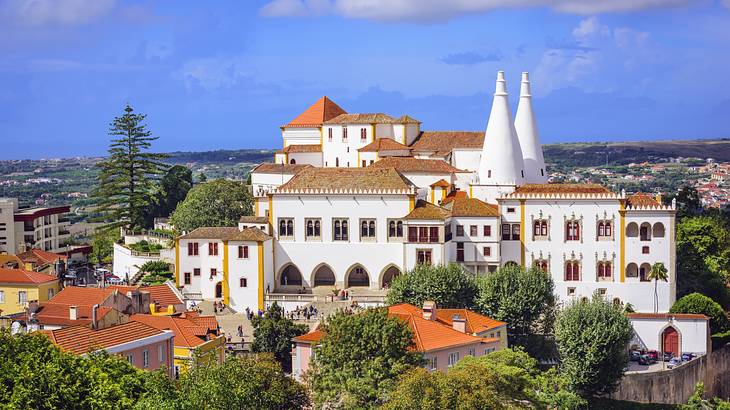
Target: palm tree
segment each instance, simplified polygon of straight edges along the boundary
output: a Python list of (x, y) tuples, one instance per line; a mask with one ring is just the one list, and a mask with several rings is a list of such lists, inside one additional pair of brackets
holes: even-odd
[(668, 278), (668, 271), (662, 262), (658, 262), (653, 264), (649, 273), (647, 277), (648, 280), (654, 280), (655, 284), (654, 313), (658, 313), (658, 301), (657, 284), (659, 280), (667, 282)]

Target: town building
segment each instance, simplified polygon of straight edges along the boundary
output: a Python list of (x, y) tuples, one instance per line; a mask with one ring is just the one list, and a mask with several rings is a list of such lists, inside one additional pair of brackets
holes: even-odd
[(44, 207), (32, 208), (20, 208), (17, 198), (0, 198), (0, 253), (18, 254), (30, 249), (34, 248), (57, 253), (65, 250), (65, 242), (70, 239), (69, 227), (70, 223), (66, 215), (70, 210), (69, 206)]
[[(422, 309), (406, 303), (388, 307), (388, 315), (405, 322), (413, 334), (414, 350), (423, 353), (427, 371), (447, 371), (462, 358), (468, 356), (478, 357), (507, 347), (507, 336), (506, 323), (494, 320), (488, 317), (466, 309), (439, 309), (433, 301), (426, 301)], [(293, 339), (293, 376), (299, 380), (308, 369), (316, 347), (325, 333), (320, 329), (316, 329)]]
[(20, 313), (25, 311), (31, 303), (48, 301), (58, 293), (60, 289), (60, 284), (58, 278), (54, 276), (22, 269), (10, 269), (0, 268), (0, 315), (10, 315)]

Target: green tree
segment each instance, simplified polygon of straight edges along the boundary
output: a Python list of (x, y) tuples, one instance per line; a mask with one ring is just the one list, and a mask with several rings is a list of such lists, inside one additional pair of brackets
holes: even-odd
[(556, 325), (556, 339), (561, 360), (560, 370), (568, 382), (570, 389), (586, 397), (610, 393), (614, 391), (623, 374), (623, 370), (628, 360), (627, 346), (633, 334), (633, 330), (629, 321), (620, 308), (604, 300), (600, 295), (596, 294), (591, 301), (575, 301), (559, 313)]
[(653, 280), (655, 284), (654, 303), (654, 312), (657, 313), (658, 311), (658, 303), (659, 305), (657, 288), (659, 280), (666, 282), (668, 279), (668, 271), (662, 262), (657, 262), (652, 265), (650, 271), (647, 276), (647, 280)]
[(120, 237), (119, 232), (115, 229), (106, 230), (102, 229), (98, 229), (94, 231), (92, 239), (92, 251), (90, 255), (90, 260), (99, 264), (106, 263), (111, 263), (113, 255), (113, 248), (114, 244)]
[(677, 225), (676, 243), (677, 265), (677, 293), (679, 297), (695, 292), (701, 293), (713, 299), (726, 309), (730, 307), (730, 293), (726, 287), (728, 275), (730, 271), (730, 225), (726, 219), (717, 215), (711, 216), (694, 216), (681, 219)]
[(477, 280), (478, 292), (475, 302), (476, 310), (497, 320), (503, 321), (507, 323), (510, 344), (525, 348), (531, 355), (542, 356), (545, 341), (545, 337), (552, 334), (556, 311), (556, 301), (554, 293), (554, 284), (550, 275), (535, 267), (525, 271), (521, 266), (505, 266), (493, 273)]
[(683, 410), (730, 410), (730, 403), (719, 398), (704, 399), (704, 384), (701, 382), (696, 385), (694, 393), (689, 399), (687, 404), (679, 407)]
[(100, 169), (98, 177), (98, 185), (92, 192), (92, 197), (97, 201), (100, 220), (108, 223), (108, 227), (128, 226), (132, 229), (145, 226), (145, 210), (151, 202), (155, 181), (164, 171), (166, 167), (161, 161), (165, 159), (166, 155), (147, 152), (150, 148), (152, 141), (156, 140), (147, 129), (144, 121), (146, 116), (142, 114), (135, 114), (131, 106), (126, 105), (125, 114), (120, 117), (116, 117), (110, 125), (109, 134), (112, 138), (109, 150), (109, 157), (97, 164)]
[(292, 369), (292, 362), (291, 351), (292, 339), (307, 332), (309, 328), (303, 324), (297, 324), (285, 317), (282, 309), (275, 301), (264, 313), (263, 317), (254, 316), (251, 322), (254, 329), (254, 340), (251, 347), (253, 352), (265, 352), (272, 353), (276, 359), (282, 366), (285, 372), (289, 373)]
[(181, 165), (176, 165), (169, 168), (165, 174), (161, 179), (154, 196), (154, 206), (147, 208), (149, 209), (147, 221), (147, 226), (152, 226), (155, 217), (169, 217), (175, 209), (178, 203), (182, 202), (193, 185), (192, 172), (189, 168)]
[(666, 198), (669, 204), (672, 199), (676, 199), (677, 215), (680, 219), (689, 216), (696, 215), (702, 211), (702, 206), (699, 194), (695, 187), (685, 186), (680, 188), (675, 196)]
[(477, 290), (474, 279), (459, 264), (439, 265), (425, 265), (418, 265), (412, 270), (403, 275), (395, 277), (386, 296), (386, 303), (390, 305), (401, 303), (407, 303), (421, 307), (424, 301), (431, 300), (436, 302), (437, 306), (445, 308), (458, 308), (471, 307)]
[(324, 336), (310, 365), (310, 369), (304, 378), (312, 389), (317, 406), (331, 406), (339, 408), (376, 408), (382, 404), (395, 384), (397, 377), (412, 368), (423, 364), (422, 354), (412, 350), (414, 345), (412, 332), (405, 323), (396, 318), (389, 317), (386, 308), (367, 309), (361, 314), (348, 314), (340, 312), (329, 317), (323, 325)]
[(730, 329), (730, 322), (726, 314), (720, 305), (708, 297), (698, 293), (692, 293), (677, 300), (671, 308), (669, 313), (681, 313), (702, 314), (710, 318), (710, 326), (712, 334), (724, 332)]
[(184, 201), (180, 202), (171, 217), (171, 222), (178, 231), (191, 231), (200, 227), (237, 226), (241, 216), (252, 214), (252, 197), (245, 185), (239, 182), (220, 179), (209, 182), (198, 184), (189, 191)]

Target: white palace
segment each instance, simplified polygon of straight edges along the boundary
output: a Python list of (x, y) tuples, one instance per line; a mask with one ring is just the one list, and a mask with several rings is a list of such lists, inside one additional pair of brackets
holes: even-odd
[[(242, 218), (238, 228), (201, 228), (177, 238), (176, 275), (183, 292), (204, 299), (219, 299), (235, 310), (263, 309), (272, 294), (312, 293), (327, 288), (376, 291), (387, 287), (392, 279), (419, 264), (459, 263), (476, 275), (484, 275), (509, 262), (528, 267), (536, 266), (552, 274), (559, 301), (591, 297), (595, 291), (617, 304), (631, 304), (639, 314), (631, 315), (640, 344), (654, 349), (676, 340), (678, 351), (706, 352), (707, 321), (694, 315), (667, 315), (675, 299), (676, 280), (675, 241), (675, 208), (650, 195), (616, 193), (596, 184), (549, 184), (533, 110), (528, 74), (523, 72), (519, 104), (514, 121), (510, 110), (504, 72), (499, 72), (486, 132), (421, 131), (421, 122), (407, 115), (396, 117), (381, 113), (349, 113), (324, 96), (281, 129), (284, 148), (276, 153), (275, 162), (258, 165), (251, 174), (256, 216)], [(668, 270), (668, 281), (657, 283), (658, 309), (654, 305), (655, 283), (646, 279), (652, 264), (661, 262)]]

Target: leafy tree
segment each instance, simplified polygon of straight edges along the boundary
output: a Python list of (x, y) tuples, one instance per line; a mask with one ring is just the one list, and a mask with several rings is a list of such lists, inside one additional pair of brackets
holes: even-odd
[(296, 324), (284, 316), (283, 308), (279, 307), (275, 301), (266, 311), (262, 317), (255, 316), (251, 323), (254, 329), (254, 340), (252, 346), (252, 351), (257, 353), (262, 352), (272, 353), (276, 359), (282, 366), (285, 372), (291, 372), (292, 368), (292, 362), (291, 351), (292, 339), (307, 332), (309, 328), (303, 324)]
[(685, 186), (678, 189), (676, 196), (666, 198), (670, 203), (673, 198), (676, 199), (677, 213), (678, 218), (683, 218), (687, 216), (696, 215), (702, 211), (702, 205), (698, 191), (693, 186)]
[(646, 276), (649, 281), (653, 280), (655, 284), (654, 305), (654, 310), (656, 314), (658, 311), (658, 303), (659, 305), (657, 289), (658, 281), (662, 281), (666, 282), (668, 279), (668, 271), (662, 262), (657, 262), (652, 265), (649, 274)]
[(510, 344), (525, 347), (532, 355), (541, 356), (540, 351), (542, 346), (541, 339), (548, 335), (552, 334), (556, 311), (556, 301), (554, 293), (554, 284), (550, 275), (535, 267), (526, 271), (521, 266), (505, 266), (493, 273), (477, 280), (478, 294), (475, 300), (475, 308), (480, 312), (493, 318), (507, 323)]
[(696, 385), (694, 393), (689, 399), (687, 404), (679, 407), (683, 410), (730, 410), (730, 402), (728, 402), (716, 397), (708, 400), (703, 398), (704, 394), (704, 384), (701, 382)]
[(182, 202), (193, 185), (192, 172), (189, 168), (181, 165), (176, 165), (169, 168), (165, 174), (161, 179), (154, 196), (154, 206), (148, 207), (147, 226), (152, 226), (155, 217), (169, 217), (175, 209), (178, 203)]
[(456, 308), (471, 307), (477, 291), (475, 281), (459, 264), (450, 264), (448, 265), (419, 265), (406, 274), (395, 277), (386, 296), (386, 303), (390, 305), (401, 303), (407, 303), (421, 307), (424, 301), (431, 300), (436, 302), (437, 306), (447, 308)]
[(677, 300), (671, 308), (669, 313), (682, 313), (703, 314), (710, 318), (710, 327), (713, 334), (727, 331), (730, 327), (730, 322), (726, 314), (720, 305), (708, 297), (698, 293), (692, 293)]
[(147, 152), (150, 148), (152, 142), (158, 138), (152, 136), (144, 123), (146, 115), (136, 114), (131, 106), (126, 105), (125, 114), (120, 117), (116, 117), (110, 125), (109, 134), (112, 138), (109, 150), (109, 157), (96, 165), (100, 168), (98, 179), (99, 185), (91, 192), (98, 204), (99, 220), (108, 222), (108, 228), (126, 226), (133, 228), (145, 226), (145, 209), (150, 203), (155, 179), (164, 172), (166, 166), (161, 162), (167, 155)]
[(138, 268), (142, 271), (153, 273), (166, 272), (170, 271), (170, 264), (164, 261), (158, 260), (152, 260), (146, 262)]
[(623, 370), (628, 360), (627, 346), (633, 334), (633, 330), (629, 321), (620, 308), (604, 300), (600, 295), (596, 294), (591, 301), (575, 301), (565, 309), (559, 313), (556, 325), (556, 338), (561, 361), (561, 373), (565, 376), (571, 390), (585, 396), (606, 394), (614, 391), (623, 374)]
[(106, 263), (111, 263), (113, 255), (113, 248), (114, 244), (120, 237), (119, 232), (114, 229), (109, 230), (97, 229), (94, 233), (92, 239), (92, 251), (90, 255), (90, 260), (99, 264)]
[(730, 308), (730, 293), (726, 286), (728, 275), (730, 271), (730, 231), (728, 221), (717, 215), (712, 216), (694, 216), (681, 219), (677, 225), (677, 251), (677, 293), (680, 297), (694, 292), (698, 292), (710, 297), (725, 308)]
[(414, 346), (413, 334), (405, 323), (396, 318), (389, 317), (386, 308), (369, 309), (362, 313), (353, 315), (340, 312), (329, 317), (323, 326), (324, 335), (305, 378), (313, 392), (315, 401), (318, 407), (326, 406), (350, 408), (375, 408), (382, 405), (395, 384), (397, 377), (412, 368), (423, 364), (422, 353), (411, 350)]
[(200, 227), (237, 226), (241, 216), (252, 214), (252, 197), (245, 185), (234, 181), (220, 179), (196, 185), (188, 193), (184, 201), (179, 203), (170, 220), (178, 231), (190, 231)]

